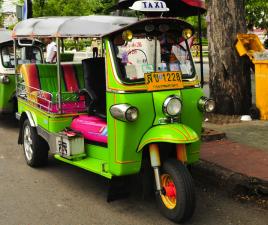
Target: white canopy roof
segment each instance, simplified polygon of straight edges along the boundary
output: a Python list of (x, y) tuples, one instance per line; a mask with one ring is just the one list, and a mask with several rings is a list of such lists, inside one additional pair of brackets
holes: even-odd
[(110, 16), (83, 16), (79, 17), (50, 17), (32, 18), (21, 22), (16, 25), (13, 31), (13, 37), (17, 38), (22, 37), (100, 37), (104, 35), (117, 30), (121, 28), (128, 25), (136, 22), (137, 18), (128, 17)]
[(2, 43), (12, 41), (12, 39), (11, 32), (7, 30), (3, 29), (0, 29), (0, 43)]

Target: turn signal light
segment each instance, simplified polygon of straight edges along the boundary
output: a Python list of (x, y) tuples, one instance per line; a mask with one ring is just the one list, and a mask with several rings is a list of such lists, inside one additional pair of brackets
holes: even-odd
[(212, 112), (215, 110), (215, 102), (214, 100), (203, 96), (203, 98), (202, 96), (198, 102), (198, 107), (200, 111), (211, 113)]

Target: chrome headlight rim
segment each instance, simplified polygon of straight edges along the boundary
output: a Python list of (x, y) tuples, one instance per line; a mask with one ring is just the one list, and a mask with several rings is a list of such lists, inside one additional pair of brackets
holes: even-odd
[[(200, 111), (208, 113), (212, 113), (215, 109), (215, 101), (213, 99), (205, 97), (206, 96), (202, 96), (199, 100), (198, 103), (198, 107)], [(210, 107), (211, 105), (212, 107), (212, 108)]]
[[(112, 106), (111, 105), (110, 112), (112, 116), (112, 117), (118, 120), (125, 122), (134, 122), (138, 119), (139, 115), (139, 109), (134, 106), (132, 106), (128, 104), (117, 104)], [(134, 112), (134, 117), (133, 115)]]
[[(168, 117), (176, 117), (181, 113), (182, 107), (182, 101), (180, 97), (176, 95), (172, 95), (168, 97), (167, 97), (163, 104), (163, 109), (162, 109), (164, 114)], [(177, 113), (175, 114), (170, 114), (168, 111), (168, 106), (171, 102), (171, 101), (175, 99), (178, 100), (178, 101), (180, 105), (180, 107)]]

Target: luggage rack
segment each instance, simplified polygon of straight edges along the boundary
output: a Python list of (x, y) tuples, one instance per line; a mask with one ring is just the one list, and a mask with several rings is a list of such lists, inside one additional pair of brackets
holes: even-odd
[[(28, 102), (32, 105), (36, 106), (46, 112), (54, 114), (67, 113), (72, 113), (83, 112), (87, 111), (87, 108), (85, 99), (81, 98), (78, 93), (72, 92), (67, 92), (66, 91), (64, 100), (61, 105), (59, 104), (58, 97), (58, 93), (55, 95), (49, 92), (30, 86), (28, 86), (23, 82), (24, 83), (19, 83), (17, 86), (17, 97), (27, 101)], [(74, 97), (77, 98), (74, 102)], [(53, 96), (55, 100), (56, 99), (57, 100), (53, 101)]]

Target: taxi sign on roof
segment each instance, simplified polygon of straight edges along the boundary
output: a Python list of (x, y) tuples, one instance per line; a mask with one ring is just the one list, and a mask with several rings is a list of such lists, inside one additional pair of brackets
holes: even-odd
[(130, 7), (129, 8), (133, 10), (144, 12), (165, 12), (169, 11), (169, 8), (167, 8), (166, 3), (163, 1), (153, 1), (147, 0), (149, 1), (138, 1), (134, 2), (134, 4)]

